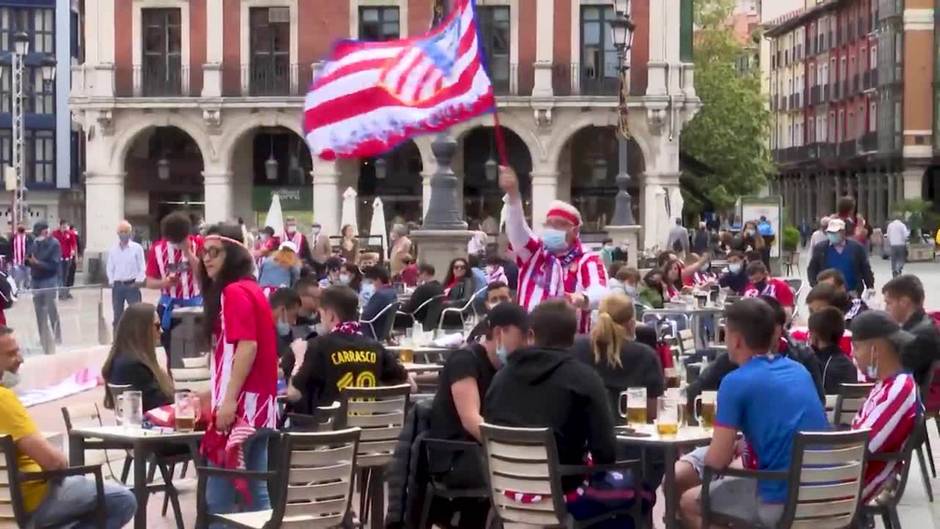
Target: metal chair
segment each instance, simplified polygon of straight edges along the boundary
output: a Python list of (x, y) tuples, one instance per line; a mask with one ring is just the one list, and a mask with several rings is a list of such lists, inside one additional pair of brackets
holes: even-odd
[(385, 512), (384, 503), (384, 469), (391, 460), (403, 426), (409, 402), (410, 384), (402, 384), (393, 386), (379, 387), (346, 387), (341, 392), (341, 412), (339, 417), (344, 428), (351, 427), (361, 428), (362, 432), (357, 452), (356, 470), (360, 495), (360, 518), (363, 524), (367, 523), (371, 515), (373, 527), (382, 527)]
[(874, 385), (869, 383), (849, 384), (840, 384), (834, 407), (832, 422), (833, 426), (838, 429), (846, 429), (851, 428), (852, 421), (864, 404), (868, 397)]
[[(429, 527), (428, 523), (431, 509), (434, 499), (439, 498), (449, 501), (461, 499), (471, 499), (488, 500), (490, 496), (490, 490), (485, 486), (479, 488), (461, 489), (452, 488), (439, 481), (431, 474), (427, 483), (419, 526), (419, 528)], [(474, 442), (459, 441), (425, 438), (423, 442), (423, 452), (429, 469), (434, 457), (445, 456), (449, 458), (464, 452), (475, 452), (479, 458), (479, 462), (484, 461), (480, 445)]]
[(917, 419), (913, 431), (905, 443), (901, 451), (892, 453), (868, 454), (867, 458), (868, 462), (879, 461), (887, 463), (893, 462), (899, 465), (893, 479), (872, 502), (861, 506), (861, 512), (866, 515), (881, 516), (885, 529), (901, 529), (897, 506), (905, 491), (912, 460), (912, 454), (915, 448), (920, 446), (927, 436), (926, 423), (926, 418), (922, 416)]
[[(399, 309), (396, 313), (396, 317), (401, 316), (405, 318), (409, 318), (412, 322), (412, 326), (418, 319), (414, 316), (423, 310), (428, 309), (431, 304), (435, 302), (441, 302), (446, 296), (443, 294), (439, 294), (428, 299), (423, 302), (411, 312), (404, 312)], [(425, 313), (425, 320), (427, 316)], [(423, 325), (425, 322), (422, 322)]]
[(460, 318), (462, 327), (466, 327), (467, 320), (465, 315), (468, 311), (473, 313), (474, 322), (479, 316), (475, 303), (474, 304), (476, 297), (486, 291), (486, 286), (473, 293), (467, 303), (462, 307), (449, 307), (442, 310), (438, 324), (438, 329), (442, 330), (448, 313), (456, 313)]
[[(21, 487), (24, 482), (58, 480), (66, 477), (90, 475), (94, 477), (96, 489), (94, 515), (98, 527), (106, 527), (106, 520), (104, 482), (100, 465), (75, 466), (59, 470), (35, 472), (21, 472), (18, 467), (18, 452), (11, 436), (4, 435), (0, 437), (0, 506), (0, 524), (5, 525), (11, 521), (18, 527), (27, 527), (29, 523)], [(68, 527), (74, 524), (75, 520), (67, 520), (59, 526)], [(43, 529), (53, 529), (48, 526)]]
[(798, 251), (794, 251), (790, 252), (786, 252), (784, 255), (783, 265), (784, 271), (787, 275), (790, 275), (794, 269), (798, 270), (799, 266), (800, 252)]
[[(563, 465), (559, 463), (554, 436), (548, 428), (510, 428), (483, 423), (481, 427), (493, 511), (500, 522), (507, 527), (520, 527), (583, 528), (616, 518), (631, 516), (636, 527), (646, 526), (642, 511), (642, 502), (638, 497), (629, 509), (611, 511), (586, 520), (573, 520), (568, 512), (561, 480), (568, 476), (582, 476), (604, 471), (632, 472), (634, 476), (642, 476), (641, 463), (633, 460), (615, 463), (611, 465)], [(506, 492), (542, 497), (540, 501), (529, 503), (517, 502), (507, 497)]]
[[(93, 464), (106, 464), (111, 478), (125, 485), (133, 457), (122, 447), (103, 440), (86, 439), (85, 443), (86, 451), (86, 463)], [(74, 427), (91, 426), (104, 426), (99, 406), (95, 403), (88, 403), (73, 406), (61, 407), (61, 412), (65, 425), (67, 435)], [(124, 469), (120, 477), (114, 471), (111, 464), (121, 461), (122, 457), (113, 457), (109, 450), (125, 454), (124, 461)], [(89, 450), (95, 453), (102, 452), (100, 457), (88, 457)]]
[[(219, 523), (229, 526), (248, 529), (273, 529), (283, 527), (299, 527), (315, 529), (339, 527), (348, 519), (360, 432), (358, 427), (330, 432), (286, 432), (279, 435), (278, 443), (281, 448), (278, 464), (270, 471), (252, 471), (197, 467), (199, 477), (197, 497), (197, 527), (206, 527), (206, 522)], [(228, 514), (208, 514), (205, 499), (207, 480), (209, 476), (266, 480), (269, 490), (278, 492), (272, 495), (273, 508), (269, 510)]]
[(296, 413), (287, 413), (289, 431), (322, 432), (334, 430), (337, 424), (341, 423), (340, 414), (343, 411), (339, 402), (335, 401), (329, 406), (319, 407), (315, 408), (312, 415)]
[[(360, 320), (360, 325), (367, 325), (372, 338), (379, 341), (387, 340), (391, 332), (394, 322), (394, 315), (398, 310), (400, 303), (396, 301), (386, 306), (370, 320)], [(388, 313), (392, 313), (382, 323), (381, 328), (376, 328), (377, 323)]]
[(184, 368), (176, 368), (172, 370), (171, 374), (176, 390), (188, 390), (197, 393), (201, 393), (210, 391), (210, 376), (209, 355), (202, 355), (204, 356), (181, 358)]
[(717, 473), (724, 476), (765, 480), (786, 481), (788, 489), (783, 513), (776, 528), (812, 528), (843, 529), (852, 527), (860, 506), (860, 497), (864, 485), (863, 471), (867, 456), (867, 445), (870, 429), (839, 432), (798, 432), (794, 439), (789, 469), (776, 471), (729, 468), (718, 470), (705, 466), (701, 492), (702, 526), (709, 527), (713, 523), (740, 528), (758, 528), (747, 520), (743, 520), (712, 510), (710, 500), (710, 490)]

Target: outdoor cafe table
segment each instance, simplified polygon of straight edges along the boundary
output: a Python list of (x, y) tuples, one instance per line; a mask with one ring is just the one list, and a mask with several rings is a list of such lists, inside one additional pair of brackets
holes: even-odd
[(427, 374), (440, 372), (443, 368), (442, 364), (430, 363), (403, 363), (403, 366), (407, 372), (416, 374), (423, 373)]
[(655, 425), (647, 424), (638, 426), (630, 425), (639, 435), (631, 435), (618, 428), (617, 433), (617, 444), (642, 448), (655, 448), (662, 449), (664, 453), (665, 474), (663, 484), (665, 507), (665, 529), (678, 529), (680, 525), (677, 517), (679, 499), (676, 488), (675, 464), (679, 457), (679, 449), (687, 449), (707, 445), (711, 442), (712, 430), (694, 426), (681, 426), (675, 435), (660, 435)]
[(185, 433), (180, 433), (155, 429), (149, 430), (137, 427), (109, 426), (95, 426), (93, 427), (75, 427), (69, 433), (69, 460), (71, 465), (76, 466), (84, 465), (85, 451), (85, 442), (89, 439), (103, 440), (126, 446), (127, 449), (132, 450), (133, 460), (133, 490), (137, 503), (137, 510), (134, 521), (134, 529), (145, 529), (147, 525), (147, 503), (148, 499), (147, 464), (150, 455), (159, 449), (171, 445), (188, 445), (195, 459), (198, 451), (197, 445), (205, 433), (197, 431)]
[(410, 351), (412, 354), (412, 358), (419, 357), (427, 359), (435, 356), (438, 361), (444, 361), (446, 355), (452, 351), (457, 350), (457, 348), (431, 345), (420, 346), (410, 345), (395, 345), (391, 346), (386, 346), (385, 349), (400, 356), (405, 351)]
[(644, 321), (648, 315), (665, 316), (686, 315), (689, 319), (689, 323), (695, 339), (695, 344), (697, 349), (705, 349), (708, 345), (702, 333), (701, 319), (704, 317), (714, 318), (723, 313), (724, 307), (713, 305), (708, 305), (704, 307), (671, 308), (657, 309), (648, 309), (643, 312)]

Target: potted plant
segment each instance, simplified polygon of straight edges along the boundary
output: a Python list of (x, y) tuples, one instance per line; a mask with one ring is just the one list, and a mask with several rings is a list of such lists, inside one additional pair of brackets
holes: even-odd
[(781, 241), (784, 252), (796, 252), (799, 246), (800, 238), (799, 230), (793, 226), (786, 226), (783, 230), (782, 237), (782, 241)]
[(923, 261), (933, 261), (935, 257), (935, 246), (933, 241), (928, 239), (925, 243), (923, 231), (926, 225), (927, 219), (932, 206), (931, 202), (919, 198), (905, 200), (898, 205), (911, 232), (908, 244), (908, 261), (912, 262)]

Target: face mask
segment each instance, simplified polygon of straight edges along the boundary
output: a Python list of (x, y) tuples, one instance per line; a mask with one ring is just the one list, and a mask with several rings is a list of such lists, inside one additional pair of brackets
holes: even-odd
[(288, 234), (292, 234), (296, 232), (296, 226), (287, 226), (285, 229), (285, 230)]
[(325, 325), (322, 322), (317, 324), (314, 327), (314, 331), (319, 337), (328, 333), (328, 330)]
[(372, 282), (368, 282), (362, 284), (360, 292), (364, 299), (368, 300), (375, 292), (375, 286)]
[(635, 287), (628, 285), (623, 285), (624, 293), (628, 296), (632, 298), (636, 298), (637, 296), (637, 291)]
[(613, 245), (609, 244), (608, 245), (604, 245), (603, 249), (606, 251), (611, 252), (613, 251), (614, 247)]
[(509, 352), (507, 348), (503, 344), (501, 340), (497, 345), (496, 352), (497, 357), (499, 361), (502, 366), (506, 366), (508, 363), (508, 356)]
[(877, 360), (875, 356), (874, 347), (870, 349), (871, 362), (866, 369), (866, 373), (867, 377), (871, 380), (877, 379), (878, 372), (877, 365)]
[(270, 236), (266, 233), (261, 233), (259, 236), (260, 240), (263, 241), (267, 241), (269, 237)]
[(755, 233), (755, 231), (751, 229), (749, 229), (745, 232), (747, 236), (753, 236)]
[(728, 268), (730, 273), (735, 274), (739, 273), (742, 269), (742, 267), (743, 267), (741, 263), (729, 263)]
[(566, 236), (566, 231), (549, 228), (545, 228), (542, 234), (542, 240), (546, 249), (551, 252), (555, 252), (563, 250), (567, 247)]
[(0, 385), (8, 389), (12, 389), (19, 384), (21, 378), (19, 373), (15, 373), (10, 371), (4, 371), (2, 377), (0, 380)]
[(351, 276), (347, 274), (340, 274), (339, 276), (339, 280), (340, 284), (344, 285), (348, 285), (351, 281)]
[(119, 234), (119, 239), (122, 243), (126, 243), (131, 239), (130, 234)]
[(315, 227), (311, 228), (311, 233), (315, 236), (316, 236), (320, 233), (321, 229), (320, 227)]
[(839, 245), (842, 241), (842, 236), (838, 233), (827, 233), (827, 237), (831, 245)]
[(25, 233), (25, 228), (21, 227), (17, 229), (17, 232), (21, 234), (24, 233)]
[(169, 243), (168, 241), (167, 246), (170, 250), (177, 250), (179, 246), (178, 243), (170, 242)]
[(279, 336), (287, 336), (290, 332), (290, 325), (284, 321), (279, 319), (276, 324), (277, 332)]

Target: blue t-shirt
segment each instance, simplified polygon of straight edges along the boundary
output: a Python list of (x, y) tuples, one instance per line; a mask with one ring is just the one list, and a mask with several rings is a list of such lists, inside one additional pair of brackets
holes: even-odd
[[(794, 433), (801, 431), (827, 431), (830, 427), (811, 376), (804, 366), (783, 356), (759, 356), (725, 376), (719, 387), (716, 421), (721, 426), (741, 431), (747, 440), (759, 470), (785, 470), (789, 468)], [(786, 502), (786, 480), (761, 480), (758, 485), (759, 496), (764, 503), (781, 503)]]
[(838, 270), (843, 274), (848, 290), (853, 290), (859, 293), (862, 291), (858, 276), (856, 273), (852, 246), (847, 244), (840, 253), (830, 244), (826, 251), (824, 269), (833, 268)]

